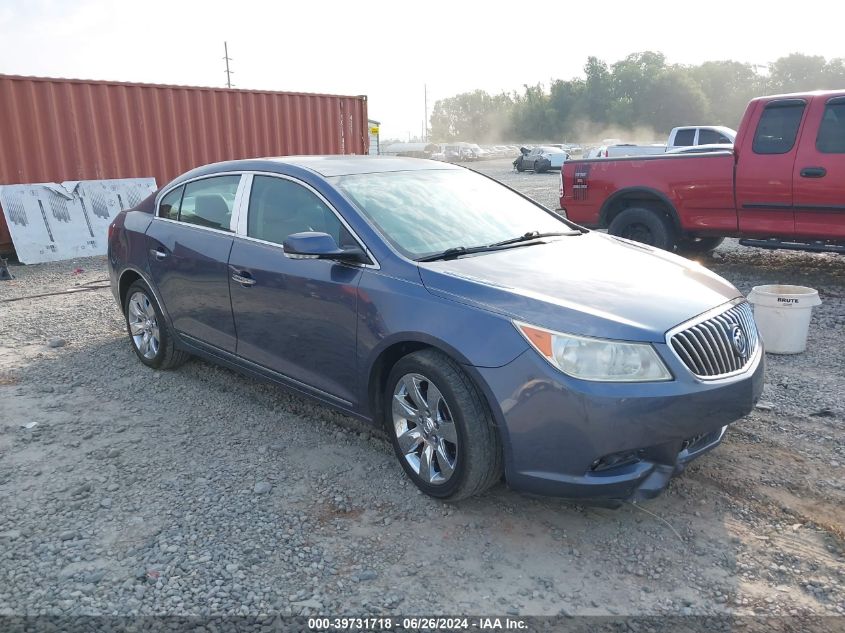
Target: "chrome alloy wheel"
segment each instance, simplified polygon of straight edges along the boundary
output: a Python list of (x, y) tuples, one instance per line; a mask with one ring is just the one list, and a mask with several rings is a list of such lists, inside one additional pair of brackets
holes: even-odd
[(414, 373), (404, 375), (397, 383), (393, 396), (392, 416), (394, 429), (402, 454), (413, 471), (426, 483), (436, 485), (445, 484), (454, 473), (457, 464), (458, 448), (457, 429), (449, 407), (439, 389), (425, 376)]
[(130, 333), (133, 343), (140, 354), (145, 358), (151, 360), (157, 356), (160, 348), (160, 332), (155, 309), (148, 296), (142, 292), (134, 292), (130, 298), (128, 305), (128, 321)]

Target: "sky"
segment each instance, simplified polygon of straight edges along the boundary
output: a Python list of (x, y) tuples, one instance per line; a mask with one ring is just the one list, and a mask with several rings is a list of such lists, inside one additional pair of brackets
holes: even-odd
[(228, 42), (233, 84), (238, 88), (327, 93), (368, 96), (369, 118), (380, 121), (382, 139), (420, 135), (425, 117), (425, 89), (427, 85), (429, 115), (436, 100), (477, 88), (492, 92), (520, 90), (522, 85), (580, 76), (588, 55), (613, 63), (633, 52), (657, 49), (672, 63), (687, 64), (729, 59), (765, 66), (777, 58), (795, 52), (834, 58), (845, 56), (841, 33), (842, 3), (825, 0), (812, 4), (812, 10), (786, 10), (782, 3), (753, 1), (607, 0), (600, 2), (493, 0), (296, 1), (138, 0), (0, 0), (0, 73), (8, 74), (225, 87), (223, 41)]

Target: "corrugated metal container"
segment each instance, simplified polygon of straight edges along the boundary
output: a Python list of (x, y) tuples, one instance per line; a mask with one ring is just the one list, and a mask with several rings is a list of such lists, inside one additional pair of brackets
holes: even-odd
[[(253, 157), (304, 154), (367, 154), (369, 147), (366, 97), (277, 92), (12, 76), (0, 74), (0, 184), (13, 184), (120, 178), (155, 177), (159, 186), (193, 167), (217, 161)], [(0, 214), (0, 253), (10, 249), (11, 241), (4, 217)]]

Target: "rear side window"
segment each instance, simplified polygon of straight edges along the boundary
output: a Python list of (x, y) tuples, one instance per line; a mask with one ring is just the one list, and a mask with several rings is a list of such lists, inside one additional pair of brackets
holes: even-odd
[(731, 142), (726, 136), (714, 130), (704, 129), (699, 130), (699, 138), (698, 145), (711, 144), (726, 144)]
[(845, 154), (845, 99), (839, 98), (827, 102), (824, 113), (816, 141), (816, 147), (819, 152), (826, 153)]
[(774, 102), (767, 105), (762, 114), (755, 133), (752, 149), (757, 154), (784, 154), (790, 152), (794, 146), (800, 124), (806, 104), (802, 101), (794, 100)]
[(693, 129), (683, 129), (677, 131), (674, 142), (674, 146), (690, 146), (694, 144), (695, 130)]
[(159, 217), (167, 219), (178, 220), (179, 209), (184, 187), (178, 187), (167, 194), (161, 201), (159, 208)]
[(230, 224), (234, 202), (240, 179), (240, 175), (229, 175), (209, 178), (186, 183), (180, 209), (179, 220), (182, 222), (230, 232)]
[(286, 179), (267, 176), (254, 176), (248, 211), (247, 236), (282, 245), (287, 237), (294, 233), (314, 231), (330, 234), (340, 247), (356, 246), (354, 240), (331, 209), (322, 200), (306, 187)]

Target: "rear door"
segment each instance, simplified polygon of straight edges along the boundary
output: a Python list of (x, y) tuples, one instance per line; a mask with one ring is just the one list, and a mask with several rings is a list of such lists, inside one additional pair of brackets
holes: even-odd
[(233, 217), (241, 179), (241, 174), (228, 174), (195, 179), (168, 192), (160, 200), (156, 216), (147, 231), (148, 262), (152, 279), (176, 330), (181, 334), (206, 344), (234, 353), (237, 346), (229, 294), (228, 261), (234, 234)]
[(743, 235), (766, 237), (775, 235), (790, 238), (794, 236), (795, 230), (793, 187), (793, 171), (798, 150), (798, 140), (807, 105), (804, 99), (786, 98), (770, 101), (763, 105), (753, 137), (740, 150), (736, 172), (736, 199), (739, 229)]
[(810, 106), (794, 169), (796, 235), (801, 238), (845, 239), (845, 96), (829, 98), (815, 98)]
[(293, 259), (284, 254), (282, 244), (289, 234), (306, 231), (315, 231), (329, 233), (341, 247), (357, 245), (349, 230), (325, 199), (303, 182), (283, 176), (254, 174), (252, 180), (246, 219), (238, 228), (229, 262), (229, 279), (233, 312), (238, 335), (237, 352), (239, 356), (349, 404), (354, 403), (357, 384), (356, 344), (357, 340), (357, 299), (362, 267), (318, 259)]

